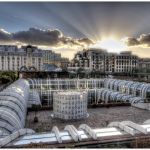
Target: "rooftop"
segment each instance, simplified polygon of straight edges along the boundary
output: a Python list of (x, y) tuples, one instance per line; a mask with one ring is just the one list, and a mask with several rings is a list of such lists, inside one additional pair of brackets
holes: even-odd
[[(92, 128), (106, 127), (110, 122), (119, 121), (123, 121), (128, 120), (132, 121), (136, 123), (142, 124), (145, 120), (149, 119), (150, 113), (149, 111), (136, 108), (129, 106), (116, 106), (118, 107), (114, 107), (104, 108), (105, 107), (100, 108), (88, 109), (89, 117), (82, 120), (69, 121), (65, 121), (57, 119), (53, 119), (52, 120), (51, 115), (53, 112), (52, 110), (38, 111), (37, 114), (39, 121), (38, 123), (34, 123), (33, 120), (34, 120), (35, 112), (29, 112), (27, 116), (26, 124), (26, 128), (30, 128), (36, 131), (37, 132), (42, 132), (51, 131), (51, 130), (53, 126), (57, 126), (60, 130), (63, 130), (65, 126), (71, 124), (78, 128), (80, 124), (86, 124)], [(141, 116), (142, 113), (142, 118)]]

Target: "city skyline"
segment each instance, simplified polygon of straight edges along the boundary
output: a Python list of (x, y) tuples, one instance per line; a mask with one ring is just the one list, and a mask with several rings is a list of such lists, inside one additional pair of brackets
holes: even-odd
[(62, 54), (62, 56), (69, 57), (71, 60), (76, 52), (88, 47), (95, 47), (107, 49), (110, 52), (118, 52), (126, 50), (131, 50), (135, 54), (141, 57), (150, 57), (150, 51), (149, 53), (150, 45), (150, 36), (149, 31), (150, 15), (149, 17), (150, 9), (150, 4), (145, 2), (144, 3), (134, 2), (43, 2), (4, 2), (0, 4), (0, 16), (1, 20), (0, 25), (0, 44), (14, 44), (19, 45), (30, 44), (47, 49), (51, 49), (57, 52)]
[(0, 148), (66, 148), (101, 148), (150, 148), (150, 31), (150, 2), (135, 2), (89, 1), (43, 1), (6, 1), (0, 2)]

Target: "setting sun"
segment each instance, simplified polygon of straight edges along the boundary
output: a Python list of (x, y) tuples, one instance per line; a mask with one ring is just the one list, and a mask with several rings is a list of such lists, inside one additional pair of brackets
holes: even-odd
[(94, 47), (98, 47), (108, 50), (110, 52), (120, 52), (127, 49), (127, 47), (123, 42), (116, 39), (111, 38), (107, 38), (105, 39), (101, 40), (103, 41), (97, 42), (94, 46)]

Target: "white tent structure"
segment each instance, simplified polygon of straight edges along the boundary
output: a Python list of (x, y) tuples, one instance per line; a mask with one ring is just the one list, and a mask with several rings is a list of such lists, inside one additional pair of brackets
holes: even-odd
[(14, 132), (15, 131), (24, 127), (25, 123), (26, 114), (27, 108), (27, 104), (29, 96), (29, 85), (27, 81), (22, 79), (18, 80), (12, 84), (0, 93), (0, 132), (0, 136), (7, 135)]
[(142, 135), (142, 136), (150, 134), (150, 124), (147, 120), (146, 122), (142, 124), (138, 124), (131, 121), (123, 121), (119, 122), (111, 122), (108, 126), (101, 128), (102, 127), (93, 128), (89, 126), (86, 124), (82, 124), (77, 128), (73, 125), (66, 125), (63, 130), (59, 130), (57, 126), (52, 127), (52, 131), (40, 133), (34, 133), (34, 131), (29, 129), (23, 129), (19, 130), (8, 136), (2, 139), (0, 139), (0, 147), (9, 147), (14, 148), (18, 147), (20, 148), (24, 146), (28, 146), (30, 144), (40, 144), (44, 144), (44, 145), (48, 144), (49, 146), (52, 145), (52, 147), (56, 146), (60, 144), (66, 144), (64, 145), (76, 143), (78, 144), (81, 142), (95, 141), (97, 143), (105, 139), (109, 142), (113, 139), (113, 142), (115, 138), (117, 143), (119, 139), (126, 137), (133, 138), (133, 140), (137, 136)]
[(87, 113), (87, 92), (83, 92), (75, 91), (77, 92), (71, 91), (67, 91), (69, 92), (55, 92), (54, 95), (53, 110), (53, 114), (55, 118), (58, 118), (66, 120), (77, 119), (81, 119), (86, 118), (88, 114)]
[[(28, 101), (30, 97), (29, 90), (29, 85), (28, 81), (23, 79), (20, 79), (16, 81), (1, 92), (0, 93), (0, 137), (3, 137), (12, 133), (20, 129), (24, 128), (25, 124), (26, 114), (28, 105)], [(36, 99), (33, 100), (37, 101), (36, 104), (41, 102), (40, 101), (38, 94), (39, 93), (34, 92), (33, 95), (34, 98), (36, 93)], [(32, 100), (30, 103), (30, 105), (34, 104), (35, 102)]]
[[(128, 81), (124, 80), (112, 79), (107, 78), (101, 79), (94, 79), (90, 78), (92, 79), (29, 79), (30, 89), (35, 89), (39, 94), (41, 99), (45, 101), (47, 106), (52, 106), (53, 104), (53, 94), (54, 92), (67, 91), (74, 91), (83, 90), (87, 92), (88, 96), (88, 105), (95, 104), (99, 101), (99, 98), (102, 98), (102, 101), (104, 101), (104, 98), (106, 103), (110, 101), (109, 99), (112, 97), (111, 101), (117, 102), (122, 101), (126, 102), (139, 101), (150, 101), (150, 84), (141, 82)], [(102, 96), (98, 96), (98, 92), (100, 94), (101, 92)], [(111, 97), (110, 95), (111, 92)]]
[[(142, 133), (144, 135), (150, 134), (150, 122), (148, 119), (145, 123), (141, 124), (134, 123), (130, 121), (113, 122), (108, 125), (108, 127), (102, 128), (92, 128), (86, 124), (80, 125), (78, 129), (71, 125), (67, 125), (61, 132), (57, 127), (53, 127), (51, 131), (44, 133), (36, 133), (30, 129), (25, 129), (25, 121), (28, 104), (30, 98), (30, 105), (40, 103), (39, 92), (38, 90), (42, 90), (43, 93), (47, 88), (50, 92), (52, 89), (54, 93), (54, 99), (56, 99), (56, 110), (54, 110), (54, 114), (60, 111), (65, 114), (65, 109), (72, 120), (75, 115), (75, 119), (77, 119), (86, 115), (87, 115), (87, 97), (90, 97), (87, 91), (90, 91), (91, 97), (98, 97), (97, 99), (93, 99), (93, 101), (100, 99), (107, 102), (112, 101), (128, 101), (132, 103), (136, 103), (143, 102), (144, 98), (149, 98), (150, 86), (149, 84), (142, 83), (129, 81), (109, 79), (95, 79), (75, 81), (76, 80), (52, 80), (36, 81), (32, 80), (28, 81), (23, 79), (19, 79), (2, 91), (0, 93), (0, 147), (19, 147), (26, 146), (31, 143), (33, 144), (44, 143), (53, 144), (78, 142), (92, 140), (96, 140), (108, 137), (109, 141), (113, 137), (128, 135), (132, 137), (138, 134), (139, 135)], [(30, 94), (29, 84), (35, 89)], [(76, 90), (77, 87), (78, 91), (75, 91), (70, 92), (69, 89), (73, 89)], [(85, 89), (86, 92), (78, 92), (82, 90), (80, 89)], [(67, 89), (63, 92), (61, 92), (60, 89)], [(64, 107), (64, 109), (59, 109), (60, 107)], [(72, 107), (71, 109), (68, 107)], [(65, 91), (68, 90), (68, 92)], [(29, 97), (32, 96), (32, 98)]]

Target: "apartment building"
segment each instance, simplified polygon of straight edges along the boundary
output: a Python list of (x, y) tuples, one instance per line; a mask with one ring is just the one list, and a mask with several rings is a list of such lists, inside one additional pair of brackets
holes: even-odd
[(139, 64), (139, 72), (144, 73), (150, 73), (150, 58), (142, 58), (144, 59), (140, 59)]
[(115, 53), (110, 53), (105, 50), (101, 49), (95, 49), (91, 48), (93, 49), (84, 50), (79, 52), (78, 51), (74, 58), (68, 66), (68, 69), (71, 70), (76, 70), (80, 68), (82, 68), (89, 71), (93, 71), (93, 70), (102, 72), (111, 73), (116, 73), (133, 72), (138, 66), (138, 60), (139, 60), (138, 56), (134, 55), (129, 51), (125, 51), (120, 53), (121, 54)]
[(59, 67), (66, 67), (66, 64), (68, 64), (69, 60), (68, 58), (65, 58), (61, 56), (61, 54), (53, 52), (52, 50), (43, 50), (43, 63), (46, 64), (51, 64), (55, 65)]
[(28, 70), (42, 70), (43, 62), (42, 55), (42, 51), (36, 47), (32, 46), (23, 46), (20, 48), (16, 47), (18, 46), (6, 45), (0, 45), (0, 70), (5, 71), (11, 71)]
[(103, 72), (105, 69), (105, 64), (104, 66), (105, 60), (105, 56), (107, 52), (105, 50), (99, 49), (91, 49), (87, 50), (83, 49), (85, 50), (81, 51), (76, 54), (75, 55), (74, 59), (72, 60), (70, 64), (68, 64), (68, 69), (77, 69), (82, 68), (86, 70), (92, 71), (93, 70), (99, 70)]
[[(19, 48), (17, 46), (11, 45), (0, 45), (0, 70), (3, 71), (33, 71), (31, 70), (38, 71), (44, 71), (44, 69), (43, 65), (46, 64), (54, 64), (61, 67), (67, 64), (68, 64), (69, 60), (66, 58), (62, 58), (61, 55), (56, 53), (51, 50), (44, 50), (40, 49), (37, 47), (29, 45), (27, 46), (23, 46)], [(64, 63), (67, 62), (66, 64)]]

